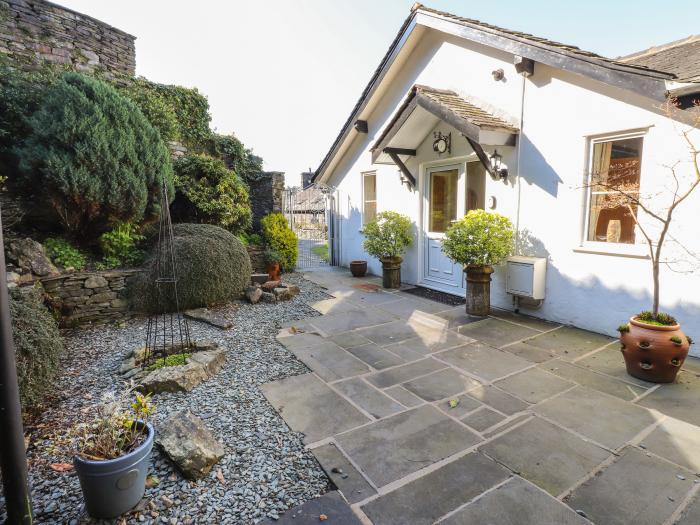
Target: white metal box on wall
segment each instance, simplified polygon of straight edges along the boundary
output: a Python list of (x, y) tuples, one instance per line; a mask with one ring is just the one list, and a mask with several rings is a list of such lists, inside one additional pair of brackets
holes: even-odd
[(545, 296), (546, 258), (519, 256), (510, 256), (506, 262), (506, 292), (520, 297), (525, 297), (536, 300), (543, 300)]

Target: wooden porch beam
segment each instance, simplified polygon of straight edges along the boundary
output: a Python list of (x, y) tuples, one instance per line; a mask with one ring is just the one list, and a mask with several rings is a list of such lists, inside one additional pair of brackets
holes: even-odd
[[(390, 150), (396, 148), (385, 148), (384, 152), (389, 155), (392, 160), (397, 166), (403, 175), (408, 181), (412, 188), (416, 188), (416, 182), (415, 178), (396, 152)], [(415, 150), (414, 153), (415, 156)]]
[(383, 152), (390, 155), (391, 154), (412, 156), (416, 156), (416, 149), (399, 148), (391, 147), (387, 147), (383, 149)]
[(479, 160), (491, 177), (495, 179), (499, 178), (499, 175), (495, 174), (491, 166), (490, 160), (487, 154), (484, 150), (482, 146), (478, 142), (473, 140), (469, 136), (464, 135), (466, 139), (476, 154)]

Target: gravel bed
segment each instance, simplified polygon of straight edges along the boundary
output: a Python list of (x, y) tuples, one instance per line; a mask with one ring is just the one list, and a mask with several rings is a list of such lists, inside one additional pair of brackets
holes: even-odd
[[(154, 424), (185, 407), (201, 417), (226, 448), (226, 455), (205, 479), (195, 482), (185, 480), (155, 446), (152, 455), (151, 472), (161, 480), (158, 485), (147, 490), (139, 512), (133, 512), (118, 523), (198, 523), (251, 524), (268, 517), (275, 518), (289, 508), (325, 493), (329, 488), (329, 481), (311, 453), (304, 449), (300, 435), (291, 431), (268, 403), (259, 389), (260, 384), (309, 371), (306, 367), (275, 340), (278, 329), (300, 319), (319, 314), (304, 303), (328, 297), (321, 288), (297, 274), (286, 274), (283, 280), (300, 286), (302, 292), (290, 301), (273, 305), (237, 302), (216, 309), (217, 313), (233, 321), (234, 328), (223, 331), (200, 322), (190, 321), (194, 339), (215, 341), (227, 349), (227, 363), (222, 371), (189, 393), (161, 394), (154, 398), (157, 408)], [(71, 331), (66, 334), (67, 354), (63, 364), (64, 372), (58, 384), (59, 400), (35, 422), (28, 452), (36, 523), (94, 523), (84, 514), (78, 479), (72, 471), (60, 473), (49, 468), (52, 463), (72, 462), (70, 456), (60, 436), (81, 412), (105, 392), (119, 387), (118, 370), (125, 352), (144, 343), (146, 322), (140, 318), (120, 326), (104, 326)], [(4, 511), (0, 501), (0, 522)]]

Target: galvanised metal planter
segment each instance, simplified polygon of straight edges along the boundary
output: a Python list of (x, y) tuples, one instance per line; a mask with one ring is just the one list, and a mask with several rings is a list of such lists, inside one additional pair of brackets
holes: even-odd
[[(90, 460), (75, 456), (73, 462), (80, 482), (87, 511), (94, 518), (114, 518), (128, 511), (138, 504), (145, 492), (145, 485), (154, 439), (154, 430), (151, 424), (147, 422), (146, 427), (148, 435), (144, 443), (131, 452), (116, 459), (100, 461)], [(137, 424), (143, 425), (141, 421)]]

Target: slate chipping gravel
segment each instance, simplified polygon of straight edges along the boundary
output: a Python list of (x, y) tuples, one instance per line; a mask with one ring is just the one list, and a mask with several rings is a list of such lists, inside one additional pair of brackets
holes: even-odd
[[(290, 301), (274, 305), (237, 302), (214, 310), (233, 321), (234, 328), (223, 331), (200, 322), (190, 321), (194, 339), (215, 341), (227, 349), (227, 363), (222, 371), (189, 393), (161, 394), (155, 397), (157, 412), (154, 421), (155, 426), (171, 413), (185, 407), (201, 417), (226, 448), (226, 455), (205, 479), (195, 483), (185, 480), (155, 446), (153, 451), (151, 474), (158, 476), (161, 484), (146, 490), (141, 512), (132, 513), (118, 523), (200, 523), (251, 524), (268, 517), (274, 518), (290, 508), (324, 493), (330, 489), (328, 479), (310, 452), (304, 450), (300, 435), (291, 431), (264, 398), (258, 386), (267, 382), (307, 372), (307, 368), (274, 339), (279, 328), (300, 319), (319, 314), (304, 303), (328, 298), (321, 288), (297, 274), (286, 274), (283, 281), (301, 286), (301, 293)], [(82, 511), (82, 497), (75, 473), (54, 473), (49, 464), (72, 461), (58, 436), (83, 408), (119, 384), (118, 369), (125, 352), (142, 345), (145, 337), (145, 320), (131, 320), (124, 327), (106, 326), (77, 330), (66, 334), (67, 350), (63, 373), (57, 388), (60, 399), (36, 421), (28, 453), (36, 523), (94, 523)], [(4, 507), (0, 497), (0, 521), (3, 521)], [(216, 476), (220, 468), (224, 483)]]

